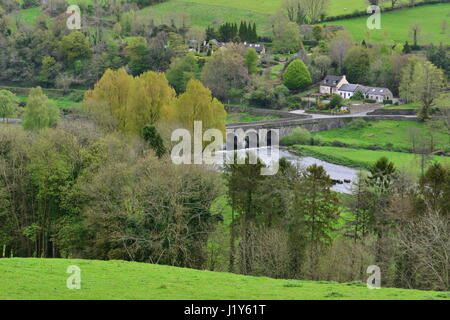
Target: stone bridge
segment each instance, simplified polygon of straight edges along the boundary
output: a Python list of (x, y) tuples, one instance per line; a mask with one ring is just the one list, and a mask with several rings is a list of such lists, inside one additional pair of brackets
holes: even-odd
[(302, 115), (294, 118), (260, 121), (248, 123), (235, 123), (226, 125), (227, 130), (234, 130), (241, 129), (245, 131), (257, 131), (261, 129), (267, 129), (265, 130), (275, 129), (279, 129), (279, 138), (281, 139), (291, 134), (292, 130), (299, 127), (306, 129), (311, 132), (318, 132), (341, 128), (349, 124), (354, 118), (362, 118), (365, 120), (416, 120), (416, 117), (408, 116), (388, 116), (390, 115), (381, 116), (362, 114), (364, 115), (333, 116), (324, 116)]

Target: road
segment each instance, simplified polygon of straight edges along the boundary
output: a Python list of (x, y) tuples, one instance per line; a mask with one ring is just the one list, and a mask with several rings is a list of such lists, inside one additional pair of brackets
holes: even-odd
[[(363, 112), (351, 114), (336, 115), (314, 114), (309, 114), (304, 112), (304, 110), (298, 110), (289, 112), (294, 116), (289, 118), (274, 120), (266, 120), (253, 122), (243, 123), (235, 123), (227, 124), (226, 128), (240, 128), (251, 127), (255, 125), (261, 126), (272, 125), (281, 125), (284, 123), (291, 123), (297, 121), (304, 121), (317, 119), (350, 118), (357, 118), (361, 117), (372, 118), (378, 118), (383, 117), (387, 119), (394, 120), (399, 120), (409, 118), (412, 120), (417, 119), (417, 116), (412, 116), (404, 115), (398, 116), (384, 115), (368, 115), (369, 111), (370, 112), (374, 110), (367, 110)], [(294, 117), (298, 114), (298, 118)]]
[(7, 118), (0, 118), (0, 123), (17, 124), (22, 122), (22, 120), (21, 119)]

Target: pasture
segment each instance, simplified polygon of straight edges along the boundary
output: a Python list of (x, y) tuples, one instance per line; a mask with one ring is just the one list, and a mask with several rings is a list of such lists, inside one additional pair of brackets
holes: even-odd
[(450, 43), (450, 31), (448, 28), (445, 33), (441, 31), (440, 27), (445, 20), (450, 25), (450, 3), (444, 4), (436, 4), (401, 10), (386, 12), (381, 14), (381, 29), (368, 30), (366, 17), (355, 18), (327, 23), (329, 25), (338, 25), (343, 27), (350, 31), (356, 41), (360, 42), (364, 39), (368, 42), (397, 43), (405, 43), (405, 40), (412, 44), (412, 37), (410, 31), (410, 27), (415, 23), (419, 23), (421, 29), (418, 43), (424, 45), (432, 43), (437, 44), (442, 43), (446, 44)]
[(339, 142), (352, 148), (361, 149), (381, 149), (389, 151), (411, 152), (413, 140), (419, 135), (433, 140), (434, 149), (442, 149), (450, 151), (450, 142), (447, 129), (441, 121), (424, 122), (410, 121), (381, 120), (379, 121), (367, 121), (365, 126), (361, 128), (355, 128), (350, 125), (342, 128), (316, 133), (312, 135), (323, 143), (331, 144), (334, 142)]
[[(385, 288), (374, 290), (368, 289), (365, 283), (359, 282), (345, 283), (284, 280), (224, 273), (132, 262), (64, 259), (40, 259), (2, 258), (0, 262), (0, 270), (2, 277), (0, 284), (0, 299), (143, 299), (223, 299), (230, 300), (255, 299), (279, 299), (294, 300), (299, 299), (326, 300), (360, 299), (360, 300), (385, 299), (403, 300), (410, 299), (422, 300), (427, 299), (450, 299), (448, 293), (443, 292)], [(66, 282), (70, 274), (65, 273), (70, 265), (77, 265), (81, 270), (81, 289), (67, 289)]]
[[(311, 146), (295, 145), (293, 150), (297, 150), (302, 155), (315, 157), (324, 161), (356, 168), (370, 168), (380, 157), (386, 157), (395, 164), (396, 167), (401, 170), (416, 175), (420, 174), (421, 168), (420, 164), (422, 156), (409, 153), (356, 149), (340, 147), (320, 146)], [(428, 163), (432, 161), (437, 161), (449, 165), (450, 163), (450, 158), (442, 156), (431, 156)]]

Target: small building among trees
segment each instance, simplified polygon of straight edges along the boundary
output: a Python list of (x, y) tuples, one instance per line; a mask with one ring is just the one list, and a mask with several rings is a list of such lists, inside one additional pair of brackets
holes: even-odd
[(387, 88), (365, 86), (357, 84), (352, 84), (348, 82), (345, 75), (341, 76), (336, 76), (330, 75), (325, 77), (320, 84), (320, 94), (336, 94), (340, 95), (343, 99), (349, 99), (353, 97), (358, 91), (363, 95), (364, 99), (368, 99), (376, 101), (376, 102), (391, 101), (394, 99), (393, 93)]
[[(257, 52), (260, 57), (264, 55), (266, 51), (265, 46), (261, 44), (256, 43), (252, 43), (244, 42), (241, 44), (246, 48), (252, 48)], [(228, 42), (219, 42), (218, 40), (214, 39), (213, 38), (210, 42), (210, 45), (212, 45), (212, 49), (214, 49), (214, 47), (221, 48), (227, 45)]]

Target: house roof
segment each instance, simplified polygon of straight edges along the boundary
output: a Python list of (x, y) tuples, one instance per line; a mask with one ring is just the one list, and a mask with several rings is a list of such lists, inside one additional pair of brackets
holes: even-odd
[(387, 88), (376, 87), (360, 86), (364, 94), (381, 95), (392, 94), (392, 92)]
[(324, 80), (321, 83), (321, 85), (332, 87), (336, 87), (338, 83), (342, 80), (343, 76), (335, 76), (329, 75), (331, 76), (326, 76)]
[[(392, 95), (392, 92), (388, 88), (376, 87), (365, 86), (357, 84), (346, 83), (340, 86), (339, 91), (352, 92), (359, 91), (366, 95), (370, 94), (379, 96)], [(346, 76), (341, 76), (327, 75), (321, 82), (321, 86), (337, 87), (338, 83)]]
[[(254, 50), (258, 52), (256, 53), (261, 53), (263, 50), (264, 49), (264, 45), (255, 43), (251, 43), (243, 42), (245, 43), (241, 43), (247, 48), (251, 48), (256, 49)], [(219, 40), (213, 39), (210, 41), (212, 42), (217, 46), (220, 48), (226, 45), (228, 43), (222, 42), (217, 41)]]
[(339, 91), (354, 92), (358, 89), (359, 86), (360, 88), (360, 85), (356, 84), (343, 84), (339, 89)]
[(247, 48), (252, 48), (259, 53), (264, 49), (264, 46), (260, 44), (250, 43), (244, 42), (244, 46)]

